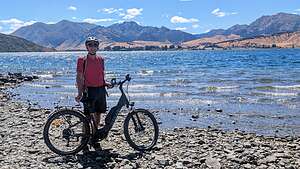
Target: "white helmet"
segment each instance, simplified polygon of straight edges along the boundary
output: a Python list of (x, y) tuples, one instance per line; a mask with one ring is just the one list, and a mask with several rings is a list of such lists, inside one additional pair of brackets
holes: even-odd
[(90, 42), (93, 42), (99, 45), (99, 42), (97, 38), (95, 37), (88, 37), (85, 42), (85, 46), (86, 45)]

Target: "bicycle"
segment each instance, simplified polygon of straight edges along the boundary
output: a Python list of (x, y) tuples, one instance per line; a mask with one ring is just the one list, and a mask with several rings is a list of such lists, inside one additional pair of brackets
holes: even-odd
[[(105, 139), (108, 135), (115, 122), (116, 118), (123, 107), (126, 106), (128, 113), (124, 121), (123, 127), (125, 139), (134, 150), (143, 151), (151, 150), (155, 145), (157, 143), (159, 132), (158, 124), (153, 114), (145, 109), (134, 109), (134, 102), (130, 102), (123, 89), (123, 84), (132, 78), (127, 74), (124, 81), (116, 82), (116, 78), (111, 80), (112, 87), (119, 86), (121, 94), (117, 105), (111, 108), (105, 119), (105, 126), (99, 129), (94, 126), (94, 120), (89, 112), (84, 112), (79, 109), (69, 108), (59, 108), (50, 115), (49, 116), (44, 127), (43, 135), (45, 143), (50, 150), (60, 155), (72, 155), (76, 154), (89, 144)], [(141, 137), (149, 133), (148, 137)]]

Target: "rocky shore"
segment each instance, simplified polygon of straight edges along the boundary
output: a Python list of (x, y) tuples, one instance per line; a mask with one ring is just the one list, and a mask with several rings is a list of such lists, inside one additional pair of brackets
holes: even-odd
[[(59, 156), (50, 151), (44, 143), (42, 134), (43, 126), (52, 110), (33, 108), (27, 105), (10, 100), (8, 95), (2, 92), (0, 103), (0, 168), (54, 168), (126, 168), (201, 168), (212, 168), (216, 169), (221, 168), (249, 168), (269, 169), (286, 168), (291, 169), (296, 168), (300, 168), (300, 138), (288, 137), (283, 138), (258, 136), (254, 134), (237, 131), (227, 132), (211, 128), (204, 129), (196, 128), (178, 128), (167, 130), (161, 130), (158, 143), (152, 151), (143, 153), (134, 151), (127, 143), (123, 134), (122, 123), (125, 116), (121, 114), (107, 139), (103, 140), (101, 144), (104, 151), (96, 152), (93, 150), (86, 154), (80, 153), (74, 156)], [(3, 84), (1, 90), (9, 86), (11, 87), (26, 80), (21, 78), (22, 75), (11, 75), (4, 76), (10, 78), (9, 82)]]

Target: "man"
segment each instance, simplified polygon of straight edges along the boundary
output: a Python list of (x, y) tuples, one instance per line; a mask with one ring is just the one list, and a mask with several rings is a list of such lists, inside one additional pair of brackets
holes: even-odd
[[(95, 128), (97, 129), (100, 122), (101, 114), (106, 112), (106, 91), (105, 86), (111, 87), (111, 84), (105, 82), (104, 64), (104, 60), (101, 56), (97, 56), (96, 52), (99, 48), (99, 41), (94, 37), (89, 37), (85, 43), (86, 48), (88, 52), (87, 56), (79, 57), (77, 61), (77, 72), (76, 83), (78, 90), (78, 95), (74, 98), (78, 102), (82, 101), (84, 104), (84, 112), (88, 112), (92, 114), (95, 120)], [(93, 146), (96, 149), (100, 148), (100, 143), (94, 143)]]

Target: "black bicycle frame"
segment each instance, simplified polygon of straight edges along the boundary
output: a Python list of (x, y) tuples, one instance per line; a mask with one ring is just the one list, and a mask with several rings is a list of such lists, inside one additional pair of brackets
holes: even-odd
[(119, 88), (121, 92), (121, 97), (120, 97), (118, 102), (116, 106), (112, 107), (109, 112), (106, 116), (105, 121), (105, 126), (102, 128), (98, 129), (94, 137), (97, 139), (104, 137), (106, 137), (113, 126), (118, 115), (123, 106), (129, 107), (129, 101), (126, 96), (123, 89), (123, 84), (128, 80), (125, 80), (119, 83)]
[(121, 97), (120, 97), (118, 102), (117, 105), (111, 108), (105, 119), (105, 124), (104, 129), (105, 127), (106, 131), (109, 131), (112, 127), (116, 119), (116, 118), (118, 115), (123, 106), (129, 107), (129, 101), (126, 96), (123, 90), (123, 83), (121, 83), (119, 87), (119, 88), (121, 91)]

